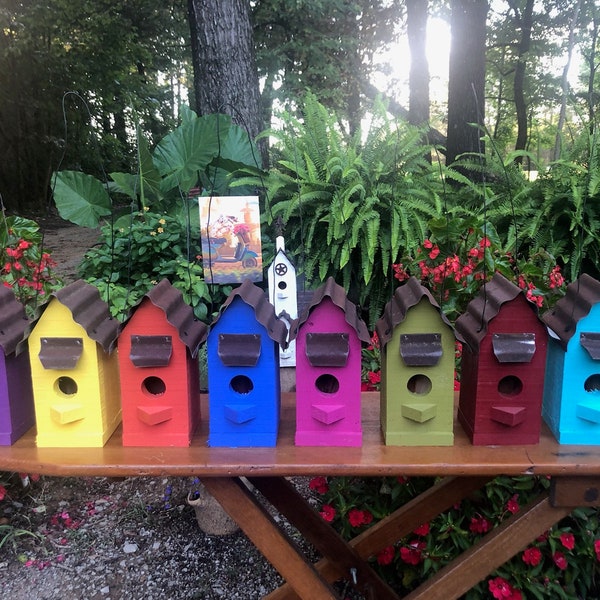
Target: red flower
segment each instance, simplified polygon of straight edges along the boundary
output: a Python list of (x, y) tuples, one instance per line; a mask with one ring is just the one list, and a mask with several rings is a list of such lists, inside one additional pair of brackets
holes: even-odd
[(376, 559), (379, 565), (387, 565), (391, 564), (395, 556), (395, 547), (390, 545), (384, 548), (377, 554)]
[(402, 476), (397, 476), (396, 480), (397, 480), (398, 483), (403, 485), (404, 484), (408, 483), (409, 480), (408, 477)]
[(335, 508), (327, 504), (324, 504), (320, 513), (320, 514), (325, 521), (330, 522), (334, 519), (336, 512)]
[(433, 247), (433, 243), (428, 239), (425, 239), (423, 243), (423, 247), (427, 249), (431, 249)]
[(329, 489), (328, 483), (325, 477), (319, 476), (312, 479), (309, 483), (309, 488), (315, 491), (320, 494), (325, 494)]
[(369, 370), (368, 375), (369, 382), (372, 386), (373, 385), (379, 384), (381, 379), (381, 372), (379, 371), (374, 372)]
[(528, 565), (533, 567), (539, 564), (542, 558), (542, 554), (538, 547), (529, 547), (523, 552), (522, 559), (524, 563)]
[(402, 547), (400, 550), (400, 556), (403, 562), (414, 565), (418, 565), (422, 560), (422, 551), (426, 546), (425, 542), (417, 541), (412, 541), (408, 547)]
[(596, 560), (600, 561), (600, 539), (598, 539), (594, 541), (594, 549), (596, 557)]
[(480, 534), (488, 532), (491, 528), (491, 525), (488, 519), (480, 515), (471, 518), (471, 522), (469, 528), (471, 532)]
[(507, 501), (506, 510), (507, 510), (513, 514), (514, 514), (519, 511), (518, 496), (518, 494), (514, 494), (508, 502)]
[(439, 247), (436, 245), (435, 245), (429, 254), (429, 258), (432, 260), (434, 260), (439, 255), (440, 251)]
[(565, 556), (562, 552), (558, 551), (556, 551), (553, 555), (552, 557), (555, 564), (560, 570), (566, 570), (567, 566), (568, 566), (568, 562)]
[(563, 546), (568, 550), (573, 550), (573, 549), (575, 545), (575, 539), (573, 534), (571, 533), (562, 533), (560, 536), (560, 540)]
[(5, 498), (7, 493), (6, 488), (2, 485), (0, 485), (0, 501), (4, 499)]
[(488, 588), (494, 598), (501, 600), (520, 600), (522, 597), (520, 591), (512, 587), (508, 581), (501, 577), (497, 577), (488, 581)]
[(426, 536), (429, 532), (430, 530), (430, 526), (428, 522), (426, 522), (415, 529), (413, 532), (416, 535), (422, 536)]
[(362, 525), (364, 521), (363, 511), (355, 508), (349, 510), (348, 517), (349, 522), (352, 527), (358, 527)]

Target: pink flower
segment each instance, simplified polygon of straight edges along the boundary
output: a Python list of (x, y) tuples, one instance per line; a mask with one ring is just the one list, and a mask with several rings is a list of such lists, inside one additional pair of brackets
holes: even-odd
[(395, 547), (390, 545), (384, 548), (377, 554), (376, 559), (379, 565), (387, 565), (391, 564), (395, 556)]
[(560, 535), (560, 540), (563, 546), (568, 550), (573, 550), (573, 549), (575, 545), (575, 539), (573, 534), (565, 532)]
[(0, 485), (0, 501), (4, 499), (6, 497), (7, 493), (6, 488), (2, 485)]
[(553, 555), (552, 557), (555, 564), (560, 570), (566, 570), (567, 566), (568, 566), (568, 562), (565, 556), (562, 552), (558, 551), (556, 551)]
[(439, 255), (440, 251), (439, 247), (436, 245), (435, 245), (429, 254), (429, 258), (432, 260), (434, 260)]
[(433, 247), (433, 243), (428, 239), (425, 239), (423, 243), (423, 247), (427, 249), (431, 249)]
[(513, 514), (514, 514), (519, 511), (518, 496), (518, 494), (514, 494), (508, 502), (507, 501), (506, 510), (507, 510)]
[(336, 510), (331, 505), (325, 504), (320, 512), (321, 517), (325, 520), (325, 521), (330, 522), (335, 518)]
[(325, 494), (329, 489), (328, 483), (325, 477), (319, 476), (312, 479), (309, 483), (309, 488), (315, 491), (320, 494)]
[(539, 564), (542, 558), (542, 554), (538, 547), (529, 547), (523, 552), (522, 559), (524, 563), (528, 565), (533, 567)]

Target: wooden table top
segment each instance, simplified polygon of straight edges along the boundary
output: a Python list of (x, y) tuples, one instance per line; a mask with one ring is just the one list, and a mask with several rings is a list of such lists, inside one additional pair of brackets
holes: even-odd
[(280, 429), (277, 446), (272, 448), (207, 448), (208, 429), (206, 397), (202, 397), (203, 421), (190, 447), (122, 447), (120, 427), (103, 448), (36, 448), (34, 427), (12, 446), (0, 446), (0, 470), (62, 476), (162, 476), (166, 475), (215, 477), (246, 476), (295, 476), (340, 475), (376, 476), (397, 475), (415, 476), (478, 475), (600, 475), (600, 446), (559, 445), (547, 427), (543, 426), (539, 444), (507, 446), (473, 446), (456, 421), (454, 446), (438, 447), (429, 446), (409, 447), (384, 445), (379, 422), (379, 394), (371, 392), (362, 394), (363, 445), (357, 448), (339, 447), (298, 447), (294, 445), (295, 421), (294, 394), (283, 394)]

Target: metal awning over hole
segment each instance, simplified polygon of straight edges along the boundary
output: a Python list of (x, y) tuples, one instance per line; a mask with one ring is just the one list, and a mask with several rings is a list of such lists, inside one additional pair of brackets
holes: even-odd
[(172, 354), (172, 337), (167, 335), (158, 335), (154, 336), (142, 335), (131, 335), (130, 361), (137, 367), (163, 367), (169, 364)]
[(400, 354), (403, 361), (406, 366), (435, 366), (440, 360), (442, 356), (441, 334), (437, 333), (422, 333), (418, 334), (400, 334)]
[(40, 350), (38, 357), (40, 361), (45, 369), (66, 370), (75, 368), (83, 352), (83, 338), (74, 338), (42, 337)]
[(596, 332), (582, 332), (580, 335), (580, 343), (585, 349), (593, 360), (600, 360), (600, 333)]
[(342, 367), (346, 366), (349, 355), (349, 335), (346, 333), (308, 333), (306, 336), (306, 354), (310, 364), (314, 367)]
[(535, 338), (535, 333), (498, 333), (492, 335), (492, 343), (494, 355), (500, 363), (530, 363), (536, 351)]
[(219, 334), (218, 343), (218, 356), (225, 366), (256, 366), (261, 353), (261, 338), (259, 334)]

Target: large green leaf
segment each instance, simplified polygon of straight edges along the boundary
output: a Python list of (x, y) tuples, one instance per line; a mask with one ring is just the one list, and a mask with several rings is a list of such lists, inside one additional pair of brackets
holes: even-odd
[(231, 122), (229, 116), (212, 114), (194, 119), (187, 120), (176, 129), (161, 140), (155, 149), (153, 155), (154, 163), (162, 178), (161, 189), (164, 194), (178, 187), (186, 194), (198, 182), (199, 175), (219, 152), (219, 144), (227, 138)]
[(55, 173), (53, 180), (54, 200), (59, 213), (62, 218), (84, 227), (96, 228), (99, 224), (101, 217), (111, 215), (111, 201), (108, 193), (103, 184), (95, 177), (76, 171), (60, 171)]

